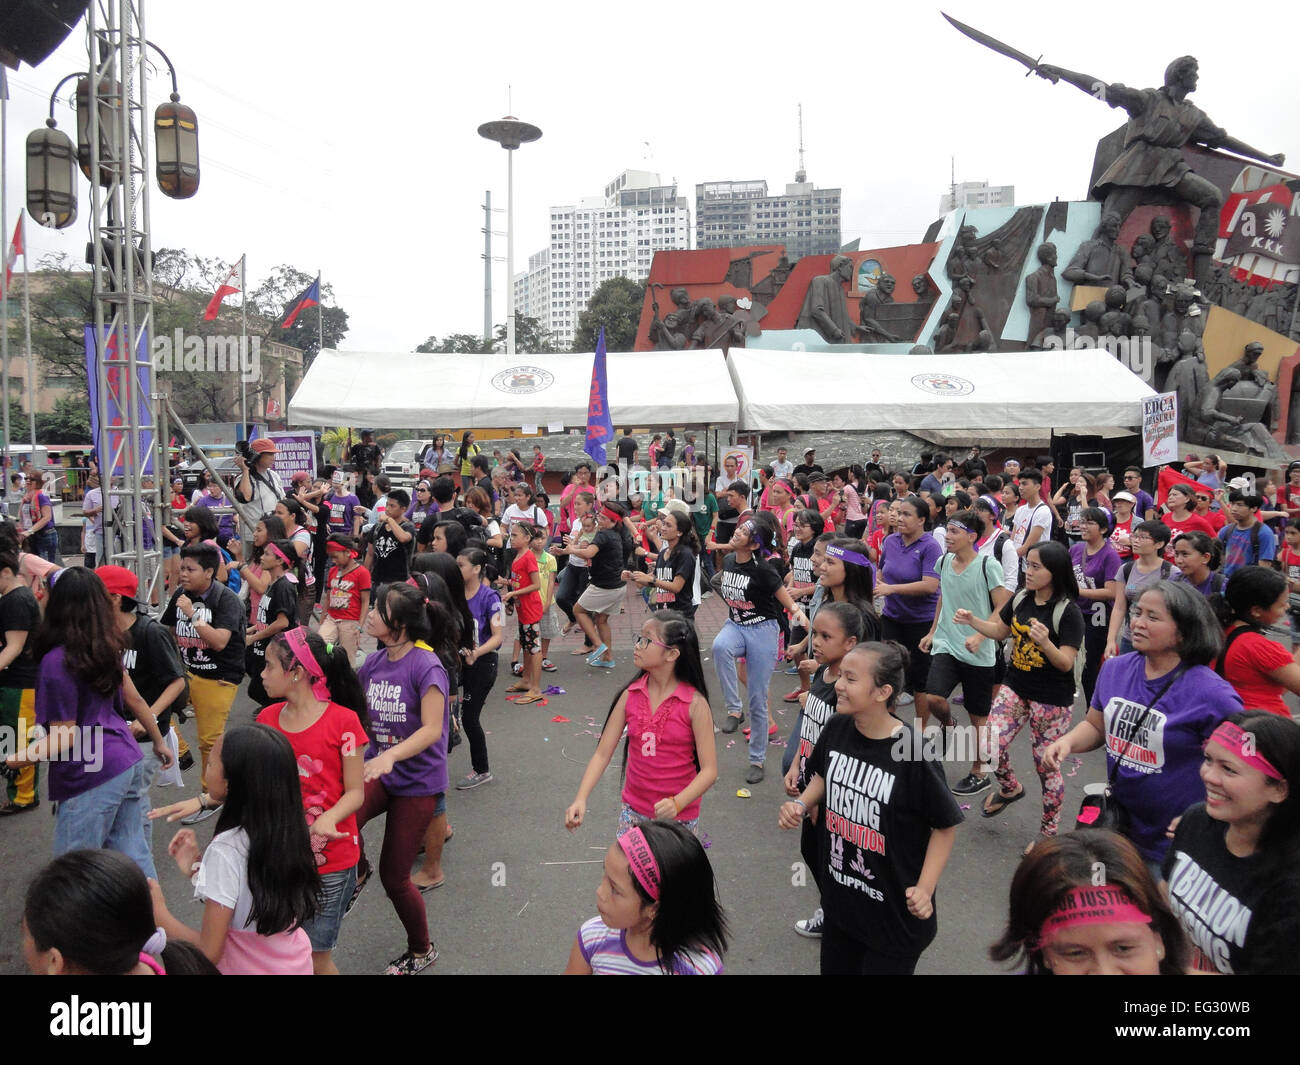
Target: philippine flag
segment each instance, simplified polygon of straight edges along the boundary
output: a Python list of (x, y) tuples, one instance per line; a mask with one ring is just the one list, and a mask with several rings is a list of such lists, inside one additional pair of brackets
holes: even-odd
[(320, 274), (311, 285), (298, 297), (289, 306), (280, 324), (281, 329), (290, 328), (294, 323), (302, 311), (319, 305), (320, 299)]
[(242, 286), (242, 279), (243, 257), (240, 262), (233, 266), (207, 305), (204, 315), (204, 321), (210, 321), (216, 319), (222, 302), (226, 297), (241, 292), (241, 286), (233, 283), (238, 277)]

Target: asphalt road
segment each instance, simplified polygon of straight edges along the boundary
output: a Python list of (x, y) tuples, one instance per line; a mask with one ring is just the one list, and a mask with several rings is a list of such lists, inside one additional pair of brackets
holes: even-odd
[[(449, 792), (449, 816), (456, 835), (444, 851), (445, 885), (426, 896), (430, 927), (441, 956), (427, 974), (552, 973), (562, 971), (579, 924), (596, 914), (594, 898), (605, 849), (613, 839), (619, 805), (617, 760), (592, 796), (585, 825), (572, 834), (562, 822), (612, 698), (632, 676), (631, 637), (643, 619), (641, 600), (631, 595), (614, 631), (619, 667), (607, 673), (569, 655), (577, 640), (558, 642), (551, 655), (560, 670), (545, 679), (567, 690), (542, 706), (516, 707), (503, 698), (507, 681), (499, 677), (483, 717), (495, 781), (470, 792)], [(818, 944), (795, 936), (791, 923), (812, 913), (818, 902), (810, 877), (800, 877), (798, 835), (776, 827), (782, 795), (779, 746), (770, 749), (767, 779), (739, 798), (747, 763), (744, 738), (719, 735), (720, 778), (703, 801), (701, 826), (734, 936), (725, 967), (729, 973), (817, 973)], [(1039, 797), (1026, 734), (1013, 745), (1013, 762), (1030, 795), (994, 820), (979, 817), (980, 796), (960, 801), (971, 805), (937, 895), (940, 932), (920, 963), (918, 973), (997, 973), (985, 952), (1003, 924), (1008, 886), (1023, 847), (1038, 831)], [(0, 974), (23, 973), (19, 923), (27, 882), (51, 852), (53, 823), (45, 800), (37, 812), (0, 820)], [(345, 922), (336, 960), (344, 973), (378, 973), (406, 948), (403, 931), (376, 877)], [(197, 926), (202, 910), (165, 850), (174, 827), (155, 826), (154, 851), (164, 890), (175, 915)], [(1067, 770), (1066, 819), (1076, 811), (1084, 783), (1104, 778), (1103, 758), (1095, 751)], [(782, 737), (788, 735), (796, 714), (781, 698), (798, 680), (778, 673), (770, 688)], [(716, 596), (705, 603), (699, 618), (704, 650), (722, 622), (723, 610)], [(469, 772), (467, 744), (450, 756), (453, 781)], [(365, 829), (368, 853), (377, 858), (384, 826), (380, 820)], [(231, 721), (250, 722), (255, 708), (241, 692)], [(172, 789), (155, 788), (153, 801), (160, 806), (181, 797)], [(967, 773), (967, 762), (945, 765), (950, 783)], [(188, 796), (198, 788), (198, 768), (187, 772)], [(715, 721), (723, 714), (717, 684), (712, 684)], [(215, 818), (198, 827), (201, 844), (211, 836)], [(185, 727), (191, 747), (195, 742), (192, 720)]]

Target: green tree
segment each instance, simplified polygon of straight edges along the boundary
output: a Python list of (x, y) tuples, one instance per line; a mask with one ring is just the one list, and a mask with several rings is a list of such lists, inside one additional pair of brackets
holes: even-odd
[[(267, 339), (297, 347), (305, 353), (305, 366), (309, 366), (318, 348), (318, 313), (315, 307), (299, 314), (293, 325), (287, 329), (280, 328), (279, 323), (292, 303), (316, 278), (291, 266), (282, 264), (249, 295), (250, 313), (255, 307), (259, 316), (266, 320), (265, 331), (261, 334)], [(337, 348), (348, 331), (348, 314), (335, 305), (332, 285), (322, 282), (319, 328), (326, 348)]]
[[(544, 354), (555, 353), (559, 351), (553, 335), (549, 330), (544, 329), (537, 318), (516, 313), (516, 352), (535, 354)], [(495, 351), (504, 353), (506, 349), (507, 337), (506, 323), (495, 326), (495, 342), (493, 347)]]
[(591, 352), (595, 350), (601, 326), (605, 328), (606, 348), (610, 351), (631, 351), (634, 347), (644, 299), (644, 286), (626, 278), (616, 277), (603, 282), (593, 294), (585, 311), (580, 315), (575, 335), (573, 352)]
[(492, 349), (484, 341), (482, 337), (470, 334), (454, 333), (441, 340), (436, 336), (432, 335), (414, 349), (418, 353), (450, 353), (473, 354), (487, 353)]

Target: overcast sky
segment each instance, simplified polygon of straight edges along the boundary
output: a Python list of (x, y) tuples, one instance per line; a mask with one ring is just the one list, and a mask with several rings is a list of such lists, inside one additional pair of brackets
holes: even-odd
[[(318, 0), (306, 5), (227, 0), (219, 5), (154, 1), (146, 12), (148, 34), (177, 64), (182, 99), (199, 114), (202, 184), (195, 199), (175, 202), (152, 190), (153, 243), (233, 260), (246, 251), (252, 284), (281, 262), (322, 275), (351, 319), (346, 350), (410, 350), (429, 335), (481, 331), (483, 312), (483, 192), (506, 206), (506, 153), (475, 133), (479, 124), (512, 111), (545, 134), (516, 153), (516, 271), (548, 241), (548, 207), (596, 194), (625, 167), (658, 171), (694, 203), (695, 182), (763, 178), (778, 192), (797, 168), (797, 105), (803, 103), (807, 176), (820, 187), (843, 187), (843, 241), (860, 238), (863, 250), (917, 242), (933, 219), (955, 155), (957, 179), (1016, 185), (1017, 204), (1084, 197), (1096, 141), (1125, 117), (1064, 83), (1054, 86), (957, 33), (932, 5), (828, 4), (810, 8), (774, 2), (637, 5), (597, 2), (407, 5)], [(1240, 9), (1220, 3), (1129, 4), (1120, 17), (1087, 5), (953, 0), (948, 13), (1044, 61), (1135, 86), (1158, 86), (1168, 60), (1189, 52), (1201, 60), (1201, 84), (1193, 99), (1228, 132), (1265, 152), (1287, 152), (1292, 170), (1300, 163), (1300, 70), (1292, 60), (1300, 13), (1292, 3)], [(47, 62), (10, 73), (6, 238), (24, 194), (23, 140), (41, 122), (56, 80), (86, 63), (83, 24)], [(79, 221), (61, 234), (31, 226), (31, 253), (65, 252), (80, 262), (87, 237), (89, 187), (82, 181)], [(494, 321), (505, 319), (505, 261), (494, 266)], [(64, 93), (55, 116), (75, 140), (75, 118)], [(150, 84), (149, 113), (170, 91), (162, 72)], [(503, 235), (493, 240), (494, 255), (506, 255)]]

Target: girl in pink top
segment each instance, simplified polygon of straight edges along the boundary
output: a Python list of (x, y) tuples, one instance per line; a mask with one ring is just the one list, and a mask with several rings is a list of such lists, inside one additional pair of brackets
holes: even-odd
[(638, 675), (617, 697), (606, 720), (597, 748), (587, 766), (574, 801), (566, 811), (565, 824), (571, 831), (583, 823), (589, 797), (608, 765), (626, 724), (625, 773), (618, 837), (637, 825), (657, 819), (676, 820), (695, 832), (699, 817), (700, 799), (717, 778), (717, 759), (714, 732), (695, 627), (676, 611), (659, 611), (644, 622), (633, 653)]
[[(284, 734), (261, 723), (229, 729), (211, 751), (206, 776), (206, 792), (213, 802), (222, 804), (214, 838), (202, 853), (192, 830), (182, 829), (168, 847), (183, 875), (191, 877), (196, 897), (205, 901), (201, 929), (193, 930), (171, 915), (156, 881), (152, 884), (156, 919), (169, 938), (195, 942), (224, 975), (312, 975), (312, 946), (302, 924), (318, 913), (320, 882), (311, 848), (293, 749)], [(153, 812), (153, 816), (180, 816), (189, 809), (185, 803)]]

